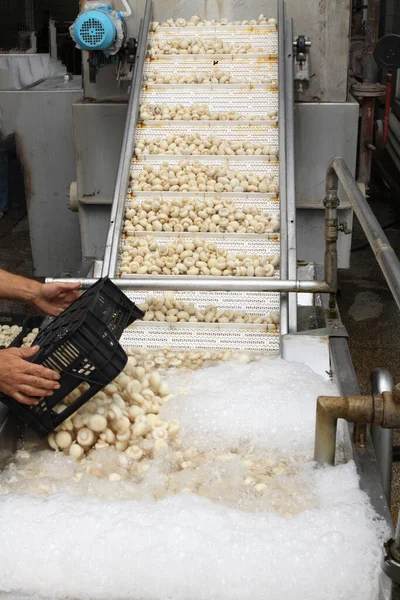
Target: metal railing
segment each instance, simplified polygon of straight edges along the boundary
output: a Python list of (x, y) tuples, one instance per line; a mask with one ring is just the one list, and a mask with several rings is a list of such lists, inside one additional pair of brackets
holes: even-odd
[(339, 158), (333, 158), (329, 163), (326, 176), (326, 183), (327, 195), (332, 194), (337, 196), (338, 186), (339, 180), (342, 185), (371, 247), (399, 309), (400, 307), (400, 263), (383, 230), (368, 204), (367, 200), (361, 191), (343, 159)]

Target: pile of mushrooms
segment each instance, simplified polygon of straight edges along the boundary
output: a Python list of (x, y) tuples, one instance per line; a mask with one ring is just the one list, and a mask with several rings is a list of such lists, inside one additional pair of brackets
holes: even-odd
[(21, 346), (24, 347), (31, 347), (37, 336), (39, 332), (39, 328), (34, 328), (24, 337)]
[(171, 226), (173, 232), (203, 232), (236, 233), (243, 234), (248, 233), (259, 234), (279, 232), (280, 224), (278, 218), (254, 206), (246, 206), (240, 207), (230, 198), (222, 198), (218, 196), (203, 198), (191, 199), (178, 197), (164, 199), (160, 198), (146, 199), (141, 202), (134, 198), (130, 200), (125, 213), (124, 231), (169, 231)]
[(143, 103), (140, 107), (140, 120), (145, 121), (180, 120), (185, 121), (196, 120), (210, 120), (233, 121), (243, 120), (248, 121), (271, 121), (276, 122), (278, 117), (276, 110), (267, 112), (263, 114), (249, 115), (248, 114), (242, 115), (235, 111), (217, 111), (211, 110), (206, 104), (195, 104), (190, 106), (167, 104), (155, 105), (147, 103)]
[(120, 258), (119, 274), (159, 275), (192, 276), (200, 275), (211, 276), (273, 277), (279, 264), (279, 255), (264, 256), (250, 255), (245, 252), (231, 252), (224, 248), (218, 248), (216, 244), (204, 238), (196, 238), (191, 241), (178, 239), (162, 244), (150, 237), (144, 238), (126, 234), (124, 241)]
[(198, 161), (190, 162), (184, 160), (171, 164), (167, 162), (162, 163), (160, 168), (149, 163), (145, 164), (142, 170), (138, 171), (131, 167), (131, 183), (130, 188), (133, 192), (142, 191), (201, 192), (249, 192), (267, 194), (278, 194), (278, 184), (274, 176), (268, 175), (259, 175), (251, 172), (245, 173), (236, 169), (234, 164), (216, 166)]
[[(263, 355), (252, 354), (241, 352), (234, 352), (228, 349), (220, 350), (200, 350), (186, 351), (169, 348), (154, 349), (144, 348), (129, 348), (125, 350), (132, 361), (133, 359), (138, 366), (144, 366), (147, 361), (154, 363), (154, 367), (162, 374), (164, 372), (174, 368), (181, 368), (189, 370), (196, 370), (210, 366), (219, 361), (231, 361), (241, 363), (249, 363), (263, 358)], [(276, 323), (279, 323), (279, 316), (275, 313), (271, 313), (271, 319), (273, 314)]]
[(206, 138), (202, 138), (200, 133), (182, 134), (178, 135), (169, 134), (166, 138), (157, 138), (153, 140), (146, 138), (139, 138), (136, 144), (135, 151), (136, 157), (145, 154), (200, 155), (240, 155), (245, 156), (258, 155), (278, 157), (278, 147), (260, 142), (254, 142), (228, 139), (224, 140), (219, 135), (212, 135)]
[(208, 20), (203, 20), (199, 15), (194, 15), (187, 20), (183, 18), (173, 19), (169, 19), (161, 23), (155, 21), (152, 24), (152, 30), (154, 31), (159, 27), (173, 27), (218, 26), (246, 26), (268, 25), (276, 27), (278, 21), (274, 18), (267, 18), (264, 14), (260, 14), (257, 19), (245, 20), (236, 20), (232, 21), (225, 18), (218, 20), (214, 19)]
[(173, 292), (167, 292), (163, 296), (159, 297), (147, 296), (144, 303), (138, 307), (145, 313), (143, 321), (154, 321), (172, 323), (181, 322), (198, 323), (196, 322), (211, 323), (243, 323), (266, 324), (269, 332), (275, 331), (279, 321), (279, 317), (277, 313), (272, 312), (266, 316), (250, 314), (243, 310), (230, 310), (211, 305), (201, 309), (197, 307), (193, 303), (189, 303), (177, 300), (174, 296)]
[(216, 70), (208, 73), (194, 72), (190, 74), (178, 76), (178, 75), (161, 74), (157, 71), (152, 71), (147, 74), (145, 80), (145, 85), (160, 84), (239, 84), (246, 83), (246, 80), (236, 79), (230, 74), (220, 70)]
[(0, 346), (7, 347), (11, 344), (16, 337), (21, 333), (22, 327), (15, 325), (0, 325)]
[[(145, 455), (149, 455), (154, 449), (167, 447), (167, 440), (176, 440), (179, 430), (179, 424), (173, 421), (164, 422), (158, 416), (161, 407), (170, 397), (168, 386), (158, 372), (154, 370), (155, 362), (145, 361), (143, 366), (137, 366), (137, 361), (130, 356), (126, 368), (115, 380), (92, 398), (77, 412), (59, 426), (55, 431), (48, 436), (48, 442), (51, 448), (62, 451), (77, 459), (81, 458), (92, 449), (113, 448), (120, 452), (124, 452), (128, 459), (138, 461)], [(62, 404), (57, 405), (55, 409), (60, 413), (81, 395), (87, 384), (83, 384), (67, 397)]]
[(215, 38), (208, 40), (196, 36), (194, 37), (182, 37), (164, 40), (158, 39), (153, 39), (149, 46), (148, 55), (149, 58), (154, 58), (161, 55), (176, 55), (191, 54), (196, 55), (207, 54), (205, 55), (216, 54), (230, 55), (237, 54), (247, 54), (264, 53), (263, 48), (255, 48), (251, 43), (228, 43), (219, 38)]

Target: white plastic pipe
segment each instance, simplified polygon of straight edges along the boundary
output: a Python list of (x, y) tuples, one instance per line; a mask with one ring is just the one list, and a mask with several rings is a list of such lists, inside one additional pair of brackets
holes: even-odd
[(125, 10), (123, 11), (121, 11), (121, 15), (125, 17), (127, 17), (131, 16), (132, 12), (132, 10), (129, 4), (128, 0), (121, 0), (125, 8)]

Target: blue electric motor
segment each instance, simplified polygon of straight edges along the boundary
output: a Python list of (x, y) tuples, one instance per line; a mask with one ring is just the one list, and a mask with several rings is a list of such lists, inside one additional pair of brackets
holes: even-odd
[(95, 51), (104, 51), (112, 47), (117, 35), (116, 27), (110, 14), (116, 15), (122, 22), (122, 15), (107, 6), (85, 11), (78, 16), (74, 24), (73, 29), (74, 38), (77, 44), (82, 50), (94, 52)]

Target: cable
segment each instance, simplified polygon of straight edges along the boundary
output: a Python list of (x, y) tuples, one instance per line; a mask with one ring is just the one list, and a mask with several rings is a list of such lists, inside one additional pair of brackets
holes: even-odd
[(125, 8), (125, 11), (121, 11), (121, 15), (125, 17), (127, 17), (131, 16), (132, 12), (132, 10), (128, 2), (128, 0), (122, 0), (122, 2)]

